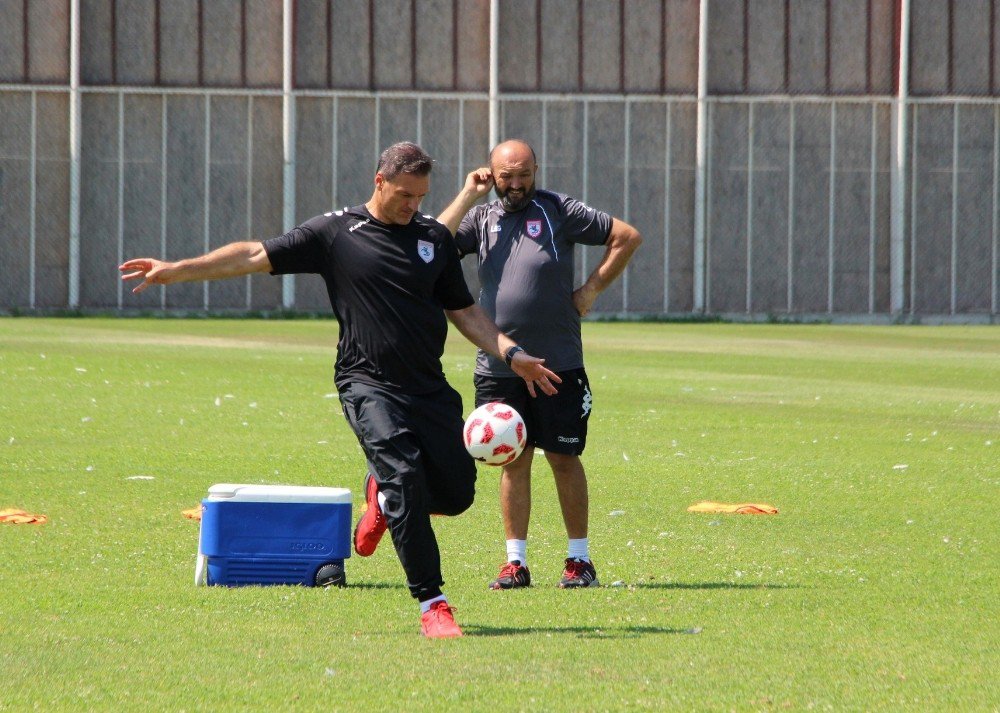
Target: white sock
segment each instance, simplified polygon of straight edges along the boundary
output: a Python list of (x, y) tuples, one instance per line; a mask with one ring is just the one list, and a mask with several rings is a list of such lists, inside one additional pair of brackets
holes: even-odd
[(568, 539), (568, 558), (573, 559), (579, 559), (589, 563), (589, 551), (588, 538), (573, 539)]
[(527, 544), (526, 540), (516, 539), (507, 539), (506, 544), (507, 558), (509, 562), (519, 561), (522, 566), (527, 566), (527, 560), (526, 556)]
[(433, 604), (439, 601), (447, 601), (445, 596), (443, 594), (426, 601), (420, 602), (421, 614), (427, 613), (430, 609)]
[(380, 490), (377, 494), (377, 499), (379, 507), (384, 514), (385, 509), (386, 497)]

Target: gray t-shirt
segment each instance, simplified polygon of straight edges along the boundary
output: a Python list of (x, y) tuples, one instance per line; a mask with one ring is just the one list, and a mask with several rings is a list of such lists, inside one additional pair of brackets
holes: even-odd
[[(533, 355), (545, 358), (547, 367), (557, 372), (584, 367), (579, 315), (572, 302), (574, 244), (605, 245), (610, 233), (613, 217), (565, 195), (539, 189), (529, 205), (517, 212), (506, 212), (498, 200), (474, 207), (462, 220), (455, 239), (461, 256), (478, 253), (478, 273), (482, 287), (479, 300), (481, 306), (500, 328)], [(502, 360), (479, 351), (475, 373), (496, 377), (515, 376)]]

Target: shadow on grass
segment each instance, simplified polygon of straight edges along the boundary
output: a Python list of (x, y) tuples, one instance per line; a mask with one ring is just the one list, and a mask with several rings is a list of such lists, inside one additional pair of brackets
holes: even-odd
[(344, 588), (347, 589), (362, 589), (379, 590), (402, 589), (407, 589), (406, 585), (400, 583), (370, 582), (353, 582), (349, 581)]
[[(760, 584), (716, 582), (693, 583), (677, 582), (670, 582), (658, 583), (643, 582), (615, 587), (604, 585), (598, 589), (654, 589), (677, 590), (773, 590), (796, 589), (802, 588), (802, 585), (790, 584)], [(373, 582), (355, 582), (349, 581), (344, 588), (349, 589), (387, 590), (396, 589), (406, 589), (406, 585), (399, 583)]]
[(560, 627), (543, 626), (539, 627), (501, 627), (483, 626), (462, 623), (462, 628), (465, 636), (503, 636), (549, 634), (567, 635), (589, 639), (628, 639), (651, 635), (680, 634), (699, 634), (701, 629), (682, 629), (661, 627), (639, 626), (613, 627), (599, 628), (578, 626)]
[(669, 582), (657, 583), (643, 582), (641, 583), (624, 585), (623, 588), (646, 589), (698, 590), (724, 590), (728, 589), (739, 590), (766, 590), (799, 589), (802, 585), (790, 584), (773, 584), (763, 583), (759, 584), (745, 583), (713, 582), (694, 583), (678, 582)]

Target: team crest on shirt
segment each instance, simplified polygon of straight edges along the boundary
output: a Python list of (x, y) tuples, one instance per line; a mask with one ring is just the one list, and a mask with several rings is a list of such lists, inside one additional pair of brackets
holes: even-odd
[(542, 232), (542, 227), (541, 220), (526, 220), (526, 231), (531, 238), (537, 238), (541, 236)]
[(430, 263), (434, 257), (434, 244), (430, 242), (422, 240), (418, 240), (417, 252), (421, 259), (426, 263)]

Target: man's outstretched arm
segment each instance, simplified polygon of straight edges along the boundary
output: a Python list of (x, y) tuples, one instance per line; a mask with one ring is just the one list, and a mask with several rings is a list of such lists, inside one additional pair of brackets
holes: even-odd
[(201, 256), (172, 262), (148, 258), (130, 259), (119, 266), (123, 281), (142, 279), (141, 283), (132, 289), (132, 293), (140, 293), (152, 285), (165, 285), (181, 282), (222, 279), (260, 272), (270, 272), (273, 267), (261, 242), (234, 242)]

